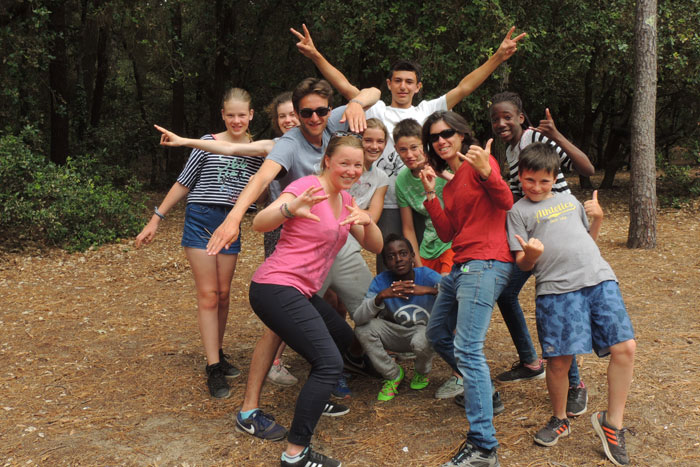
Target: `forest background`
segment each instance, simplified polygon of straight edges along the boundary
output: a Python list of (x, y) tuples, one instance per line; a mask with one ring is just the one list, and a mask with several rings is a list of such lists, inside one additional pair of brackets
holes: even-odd
[[(251, 126), (255, 138), (271, 137), (271, 128), (263, 107), (278, 93), (292, 89), (302, 78), (319, 75), (311, 63), (297, 52), (290, 28), (307, 24), (320, 51), (360, 87), (383, 87), (389, 65), (398, 58), (414, 59), (424, 67), (424, 99), (440, 96), (494, 52), (511, 25), (529, 34), (515, 55), (455, 109), (468, 119), (482, 142), (491, 136), (487, 107), (491, 96), (506, 89), (521, 94), (530, 120), (536, 124), (549, 108), (559, 129), (587, 154), (603, 177), (599, 188), (610, 188), (618, 171), (627, 167), (630, 151), (630, 113), (634, 91), (634, 0), (574, 1), (443, 0), (439, 5), (421, 1), (351, 0), (344, 2), (322, 0), (174, 1), (9, 0), (0, 4), (0, 167), (2, 212), (0, 242), (13, 247), (35, 239), (75, 250), (133, 235), (143, 223), (142, 190), (161, 190), (172, 184), (187, 158), (187, 150), (159, 148), (155, 122), (191, 138), (222, 129), (220, 100), (226, 87), (243, 87), (251, 93), (256, 114)], [(681, 207), (687, 198), (700, 194), (697, 176), (700, 146), (700, 1), (694, 0), (661, 1), (658, 7), (658, 85), (656, 119), (657, 165), (661, 179), (659, 197), (661, 204)], [(590, 181), (583, 179), (580, 186), (591, 188)]]

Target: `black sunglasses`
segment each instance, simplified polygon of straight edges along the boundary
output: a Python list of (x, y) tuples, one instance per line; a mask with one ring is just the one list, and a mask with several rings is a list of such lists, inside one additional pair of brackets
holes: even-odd
[(330, 107), (318, 107), (314, 109), (308, 108), (299, 109), (299, 113), (300, 117), (305, 118), (310, 118), (315, 112), (320, 118), (325, 116), (331, 111)]
[(445, 130), (444, 130), (439, 133), (431, 133), (429, 136), (429, 141), (430, 143), (434, 143), (438, 141), (441, 136), (443, 139), (447, 139), (455, 135), (456, 131), (457, 130), (451, 129), (447, 129)]

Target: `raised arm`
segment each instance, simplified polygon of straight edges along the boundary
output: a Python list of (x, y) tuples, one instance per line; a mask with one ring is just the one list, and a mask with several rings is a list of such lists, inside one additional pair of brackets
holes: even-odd
[(539, 126), (533, 129), (541, 133), (556, 143), (568, 154), (575, 169), (581, 176), (592, 176), (595, 171), (594, 167), (586, 154), (561, 134), (556, 127), (553, 121), (549, 108), (545, 108), (545, 118), (539, 122)]
[(456, 87), (447, 93), (446, 98), (447, 108), (451, 109), (475, 90), (495, 71), (498, 66), (512, 56), (517, 49), (517, 43), (525, 37), (527, 33), (522, 33), (513, 39), (511, 37), (515, 30), (515, 25), (509, 31), (500, 45), (497, 51), (482, 65), (464, 77)]
[(173, 147), (185, 146), (209, 152), (215, 154), (219, 154), (227, 156), (237, 155), (244, 156), (257, 156), (264, 157), (268, 155), (274, 145), (274, 140), (261, 140), (249, 143), (233, 143), (224, 141), (183, 138), (168, 130), (157, 125), (153, 126), (162, 133), (161, 136), (160, 144), (164, 146)]
[(327, 81), (344, 97), (349, 101), (356, 97), (361, 92), (358, 88), (350, 83), (348, 79), (336, 68), (327, 61), (316, 48), (310, 35), (308, 28), (303, 23), (302, 27), (304, 35), (292, 28), (289, 29), (299, 40), (297, 47), (301, 53), (312, 61)]
[(251, 178), (246, 186), (240, 194), (234, 206), (220, 226), (213, 233), (207, 245), (207, 253), (210, 255), (215, 255), (225, 246), (229, 246), (239, 235), (240, 223), (247, 210), (259, 197), (281, 170), (282, 166), (278, 163), (267, 158), (254, 176)]

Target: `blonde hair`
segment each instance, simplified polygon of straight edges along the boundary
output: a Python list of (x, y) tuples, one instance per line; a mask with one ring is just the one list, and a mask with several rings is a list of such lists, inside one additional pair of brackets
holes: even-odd
[(320, 173), (323, 174), (326, 168), (325, 165), (325, 161), (326, 157), (331, 158), (339, 148), (345, 146), (358, 149), (363, 150), (362, 142), (357, 136), (351, 135), (345, 135), (341, 136), (333, 136), (329, 142), (321, 162)]
[(377, 129), (381, 130), (384, 134), (385, 140), (389, 137), (387, 128), (386, 127), (382, 121), (376, 118), (370, 118), (366, 120), (366, 125), (367, 129)]
[[(221, 102), (221, 106), (222, 110), (225, 106), (225, 103), (231, 100), (234, 100), (244, 102), (248, 104), (249, 110), (251, 109), (251, 105), (252, 99), (250, 94), (245, 90), (241, 88), (232, 87), (225, 92)], [(250, 141), (253, 141), (253, 138), (249, 128), (246, 131), (246, 135)]]

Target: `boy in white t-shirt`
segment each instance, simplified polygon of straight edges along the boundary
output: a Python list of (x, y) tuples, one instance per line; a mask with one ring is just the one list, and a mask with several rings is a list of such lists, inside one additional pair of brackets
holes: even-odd
[[(402, 234), (402, 227), (399, 209), (394, 189), (395, 181), (399, 171), (404, 165), (394, 148), (394, 142), (391, 136), (395, 126), (398, 122), (407, 118), (412, 118), (422, 125), (429, 115), (438, 110), (450, 110), (475, 90), (496, 70), (498, 66), (512, 56), (517, 49), (517, 43), (527, 35), (523, 33), (512, 39), (511, 37), (516, 27), (512, 27), (500, 45), (497, 51), (480, 66), (464, 77), (455, 88), (435, 99), (422, 101), (417, 105), (413, 106), (413, 98), (422, 88), (422, 73), (419, 65), (408, 60), (399, 60), (392, 65), (386, 83), (391, 95), (391, 104), (388, 106), (381, 100), (366, 111), (366, 118), (378, 118), (384, 123), (390, 136), (382, 155), (375, 164), (389, 176), (390, 182), (381, 219), (377, 223), (385, 236), (391, 233)], [(357, 94), (358, 88), (350, 83), (342, 73), (327, 61), (315, 47), (308, 29), (303, 24), (303, 34), (293, 29), (290, 30), (299, 40), (297, 47), (304, 56), (311, 59), (322, 74), (346, 99), (351, 100)], [(377, 273), (385, 269), (381, 255), (377, 255)]]

